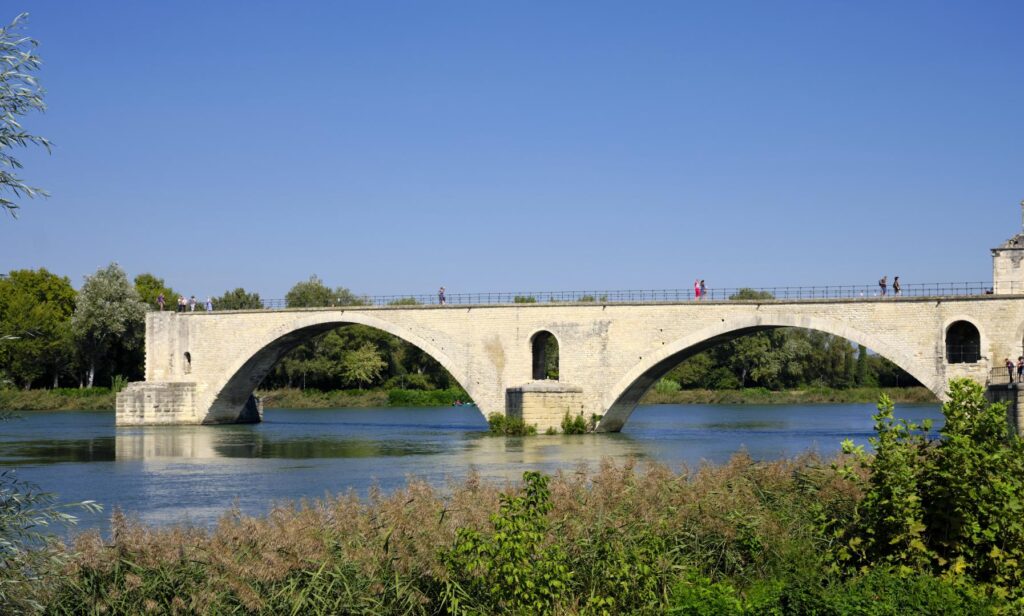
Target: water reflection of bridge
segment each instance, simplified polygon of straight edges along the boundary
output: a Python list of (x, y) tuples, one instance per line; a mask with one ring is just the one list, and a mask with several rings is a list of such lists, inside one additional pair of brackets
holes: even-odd
[[(117, 460), (210, 459), (239, 458), (315, 459), (350, 458), (396, 458), (410, 456), (445, 456), (449, 458), (450, 472), (460, 474), (473, 467), (493, 467), (496, 460), (504, 460), (509, 464), (562, 465), (568, 455), (594, 467), (605, 457), (645, 457), (645, 450), (626, 435), (610, 439), (590, 435), (544, 439), (495, 438), (483, 432), (468, 431), (462, 435), (448, 435), (446, 439), (424, 440), (403, 437), (364, 438), (339, 436), (295, 436), (271, 434), (245, 426), (215, 430), (204, 429), (200, 426), (118, 428), (115, 438), (115, 456)], [(518, 470), (509, 477), (517, 478)]]

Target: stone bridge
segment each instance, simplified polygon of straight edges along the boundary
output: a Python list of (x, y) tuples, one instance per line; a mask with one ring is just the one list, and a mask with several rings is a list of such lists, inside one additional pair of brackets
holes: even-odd
[[(798, 327), (826, 332), (863, 345), (896, 363), (940, 397), (949, 378), (966, 375), (985, 383), (991, 367), (1002, 365), (1003, 358), (1020, 356), (1024, 334), (1024, 296), (983, 296), (790, 301), (774, 300), (667, 304), (522, 304), (470, 307), (419, 306), (332, 308), (189, 313), (149, 312), (146, 325), (146, 382), (131, 384), (118, 398), (117, 424), (190, 423), (230, 423), (257, 419), (250, 395), (272, 368), (290, 350), (307, 339), (346, 324), (360, 324), (383, 330), (419, 347), (446, 368), (484, 412), (517, 415), (542, 429), (559, 425), (565, 412), (602, 415), (599, 430), (619, 431), (644, 392), (678, 362), (713, 345), (754, 332), (781, 327)], [(559, 381), (546, 381), (535, 369), (544, 345), (535, 343), (551, 334), (559, 347)], [(964, 357), (959, 349), (973, 345), (972, 334), (978, 351)], [(951, 342), (951, 331), (962, 337)]]
[[(500, 413), (520, 417), (540, 430), (559, 426), (565, 413), (601, 416), (598, 431), (619, 431), (646, 390), (680, 361), (711, 346), (750, 333), (783, 327), (807, 328), (839, 336), (888, 358), (941, 397), (950, 378), (966, 376), (986, 384), (992, 369), (1023, 353), (1024, 327), (1024, 233), (993, 250), (993, 293), (969, 296), (877, 297), (819, 300), (744, 300), (662, 303), (549, 303), (467, 306), (381, 306), (187, 313), (149, 312), (146, 321), (146, 381), (129, 385), (117, 398), (117, 425), (160, 424), (218, 424), (260, 420), (260, 411), (252, 394), (263, 378), (287, 352), (303, 341), (345, 324), (360, 324), (386, 331), (420, 348), (447, 369), (477, 404), (483, 414)], [(544, 349), (550, 335), (558, 342), (559, 380), (544, 380)]]

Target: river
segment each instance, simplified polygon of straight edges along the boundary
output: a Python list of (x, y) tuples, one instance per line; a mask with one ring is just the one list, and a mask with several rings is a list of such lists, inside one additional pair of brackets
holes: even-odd
[[(286, 410), (267, 410), (264, 423), (253, 425), (146, 427), (115, 428), (113, 412), (26, 412), (18, 419), (0, 425), (0, 468), (15, 467), (19, 476), (59, 495), (61, 501), (94, 500), (105, 506), (102, 514), (81, 516), (80, 528), (105, 528), (114, 506), (145, 522), (157, 524), (188, 523), (209, 526), (234, 503), (246, 513), (263, 514), (273, 502), (355, 490), (363, 496), (374, 486), (386, 491), (402, 485), (413, 475), (440, 487), (464, 477), (472, 469), (487, 480), (502, 481), (518, 479), (524, 470), (574, 471), (583, 465), (595, 470), (603, 457), (661, 462), (676, 468), (726, 460), (744, 447), (755, 459), (775, 459), (813, 450), (823, 455), (834, 454), (845, 437), (864, 444), (872, 433), (872, 404), (832, 404), (828, 405), (663, 405), (638, 407), (621, 433), (511, 438), (489, 436), (484, 418), (473, 407)], [(898, 405), (897, 416), (917, 421), (930, 417), (942, 425), (938, 404)]]

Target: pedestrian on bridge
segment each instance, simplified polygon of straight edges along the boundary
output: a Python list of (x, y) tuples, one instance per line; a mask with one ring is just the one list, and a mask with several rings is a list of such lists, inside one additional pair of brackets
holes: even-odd
[(1019, 356), (1017, 364), (1017, 379), (1018, 383), (1024, 382), (1024, 356)]
[(438, 293), (438, 297), (439, 305), (445, 305), (446, 303), (445, 287), (441, 286)]
[(899, 276), (895, 276), (893, 281), (892, 288), (895, 296), (900, 296), (902, 288), (900, 283)]
[(694, 284), (694, 295), (696, 300), (701, 300), (701, 292), (700, 283), (699, 279), (695, 279)]
[(706, 296), (707, 292), (705, 283), (706, 282), (702, 279), (701, 278), (699, 287), (700, 291), (700, 296), (702, 299)]
[(212, 298), (208, 297), (205, 303), (205, 309), (208, 313), (209, 312), (213, 311), (213, 307)]
[(157, 302), (159, 306), (159, 310), (162, 311), (164, 310), (165, 302), (165, 297), (163, 293), (160, 293), (157, 298)]
[(1014, 362), (1010, 358), (1006, 358), (1005, 363), (1006, 367), (1008, 371), (1009, 383), (1013, 384), (1014, 380)]
[(880, 289), (880, 295), (884, 297), (887, 293), (887, 276), (883, 276), (878, 282)]

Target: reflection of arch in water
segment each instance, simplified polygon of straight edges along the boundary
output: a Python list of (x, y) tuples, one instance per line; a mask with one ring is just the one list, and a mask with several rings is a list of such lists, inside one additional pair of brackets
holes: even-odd
[[(246, 408), (251, 395), (269, 372), (289, 351), (307, 340), (341, 326), (352, 324), (364, 325), (387, 332), (417, 347), (442, 365), (473, 399), (478, 400), (475, 395), (476, 383), (468, 379), (465, 371), (450, 359), (442, 343), (421, 337), (404, 328), (364, 312), (328, 312), (324, 311), (301, 316), (287, 324), (258, 337), (247, 345), (239, 357), (210, 388), (212, 400), (201, 423), (235, 423), (244, 413), (255, 409)], [(482, 413), (486, 411), (493, 412), (501, 409), (479, 409)]]
[(920, 360), (904, 353), (884, 339), (863, 332), (842, 321), (820, 317), (777, 315), (758, 315), (728, 319), (665, 345), (645, 357), (610, 389), (603, 406), (608, 409), (598, 427), (599, 431), (619, 431), (628, 419), (644, 393), (669, 371), (685, 359), (714, 346), (749, 334), (785, 327), (811, 329), (834, 335), (866, 347), (886, 358), (913, 376), (937, 396), (941, 396), (946, 384), (935, 370)]

